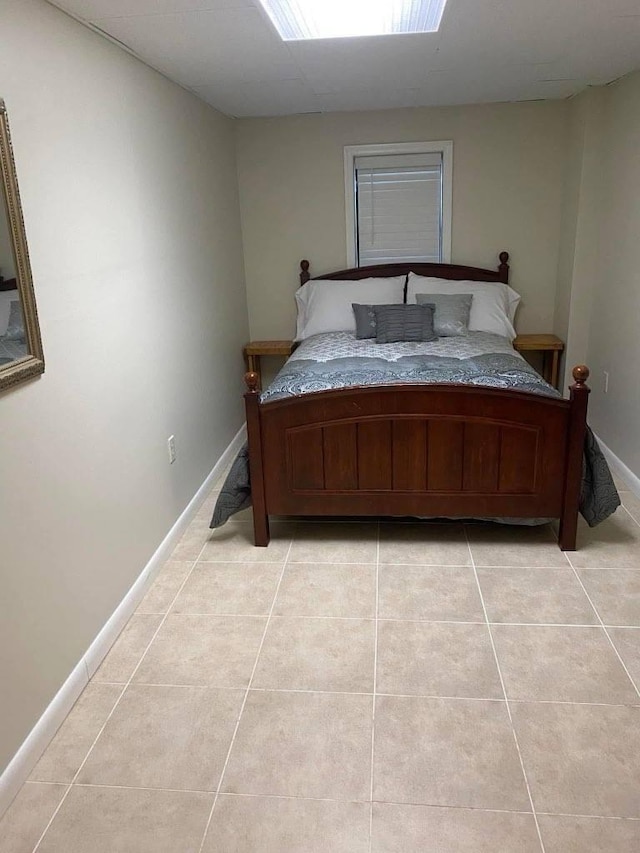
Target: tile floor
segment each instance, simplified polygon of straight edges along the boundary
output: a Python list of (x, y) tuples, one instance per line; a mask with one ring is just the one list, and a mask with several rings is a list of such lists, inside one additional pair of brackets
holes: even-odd
[(253, 548), (249, 512), (213, 534), (207, 526), (215, 493), (209, 497), (0, 824), (0, 852), (16, 853), (404, 853), (432, 850), (441, 853), (609, 853), (640, 850), (640, 500), (623, 490), (624, 507), (594, 532), (581, 526), (579, 552), (562, 555), (549, 528), (518, 529), (472, 524), (277, 522), (269, 549)]

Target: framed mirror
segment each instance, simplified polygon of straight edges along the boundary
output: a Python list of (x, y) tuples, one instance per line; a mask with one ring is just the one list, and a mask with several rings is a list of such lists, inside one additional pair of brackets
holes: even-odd
[(0, 98), (0, 191), (3, 197), (0, 203), (0, 391), (44, 372), (44, 360), (22, 211), (5, 103)]

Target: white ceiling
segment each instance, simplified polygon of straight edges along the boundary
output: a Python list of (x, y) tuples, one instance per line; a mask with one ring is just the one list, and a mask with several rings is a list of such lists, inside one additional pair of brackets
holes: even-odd
[(231, 116), (266, 116), (309, 112), (476, 103), (570, 97), (587, 86), (606, 83), (640, 67), (640, 0), (448, 0), (439, 33), (285, 43), (281, 41), (258, 0), (53, 0), (57, 6), (94, 25), (126, 45), (144, 61)]

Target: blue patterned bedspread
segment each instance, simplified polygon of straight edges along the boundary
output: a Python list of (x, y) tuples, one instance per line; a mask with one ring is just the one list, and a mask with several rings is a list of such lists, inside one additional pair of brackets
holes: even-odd
[[(453, 383), (525, 391), (552, 397), (560, 396), (513, 348), (509, 340), (489, 333), (471, 332), (466, 336), (443, 338), (427, 343), (376, 344), (375, 340), (357, 340), (351, 332), (336, 332), (314, 336), (302, 342), (261, 396), (262, 403), (320, 391), (367, 385)], [(591, 527), (603, 521), (621, 504), (605, 459), (589, 429), (585, 450), (581, 504), (581, 512)], [(216, 505), (210, 527), (222, 526), (232, 514), (250, 506), (250, 487), (247, 450), (243, 447), (230, 471)]]
[(375, 340), (357, 340), (351, 332), (336, 332), (314, 336), (302, 342), (260, 398), (263, 402), (320, 391), (367, 385), (438, 383), (457, 383), (499, 388), (511, 388), (552, 396), (559, 396), (514, 349), (506, 338), (484, 332), (471, 332), (466, 336), (443, 338), (433, 342), (417, 343), (376, 344)]

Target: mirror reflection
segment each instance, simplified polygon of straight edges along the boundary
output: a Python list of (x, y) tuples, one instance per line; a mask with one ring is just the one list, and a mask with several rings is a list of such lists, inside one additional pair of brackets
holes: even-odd
[(5, 103), (0, 99), (0, 370), (0, 391), (43, 373), (44, 363), (27, 243)]
[(0, 366), (25, 357), (28, 353), (28, 347), (21, 299), (18, 287), (11, 233), (4, 203), (0, 209)]

